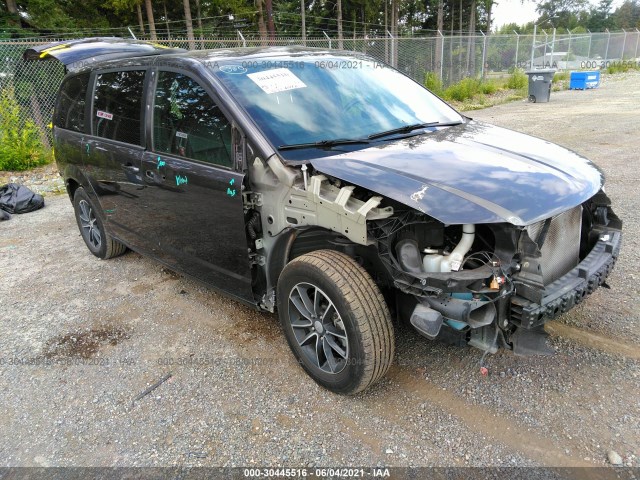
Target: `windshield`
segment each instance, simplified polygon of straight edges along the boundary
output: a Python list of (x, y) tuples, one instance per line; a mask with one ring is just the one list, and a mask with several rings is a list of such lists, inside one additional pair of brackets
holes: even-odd
[(411, 127), (405, 132), (389, 132), (404, 127), (422, 124), (462, 122), (461, 116), (446, 104), (423, 87), (390, 67), (365, 57), (343, 57), (313, 54), (304, 56), (270, 57), (231, 62), (210, 67), (242, 107), (247, 111), (276, 148), (302, 144), (311, 147), (318, 143), (333, 144), (337, 140), (366, 139), (388, 133), (410, 133)]

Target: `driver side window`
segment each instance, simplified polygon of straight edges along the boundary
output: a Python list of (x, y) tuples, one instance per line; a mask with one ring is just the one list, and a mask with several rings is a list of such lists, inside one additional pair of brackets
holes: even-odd
[(153, 117), (154, 147), (155, 152), (170, 154), (214, 164), (225, 167), (232, 167), (231, 152), (231, 126), (229, 122), (208, 94), (196, 81), (185, 75), (173, 72), (160, 71), (156, 88)]

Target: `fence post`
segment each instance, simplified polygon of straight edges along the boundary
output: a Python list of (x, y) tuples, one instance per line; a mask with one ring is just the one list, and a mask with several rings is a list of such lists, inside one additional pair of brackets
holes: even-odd
[(554, 26), (553, 32), (551, 50), (551, 65), (550, 65), (553, 69), (554, 59), (555, 44), (556, 34), (556, 29)]
[(626, 46), (627, 32), (623, 29), (622, 29), (624, 33), (623, 46), (622, 45), (621, 57), (622, 62), (624, 59), (625, 48)]
[(568, 29), (567, 29), (569, 36), (569, 42), (567, 51), (567, 55), (566, 57), (568, 63), (570, 60), (569, 61), (571, 50), (572, 35), (570, 30)]
[(592, 43), (592, 36), (593, 36), (592, 32), (588, 29), (587, 30), (589, 34), (589, 42), (587, 58), (590, 60), (590, 54)]
[(324, 36), (328, 39), (329, 43), (329, 49), (333, 49), (332, 48), (331, 38), (327, 35), (325, 31), (323, 31)]
[(242, 41), (243, 47), (246, 47), (246, 42), (245, 38), (239, 30), (237, 30), (237, 33), (240, 38)]
[(533, 70), (534, 58), (535, 46), (537, 29), (537, 25), (535, 23), (534, 25), (534, 29), (532, 42), (531, 53), (530, 69)]
[(42, 143), (47, 149), (51, 149), (52, 146), (49, 140), (47, 133), (47, 127), (42, 115), (41, 110), (36, 94), (32, 92), (30, 98), (31, 108), (35, 123), (38, 127)]
[(444, 53), (444, 37), (443, 33), (439, 30), (438, 29), (438, 33), (440, 36), (440, 81), (443, 82), (443, 73)]
[(547, 53), (548, 41), (548, 35), (544, 29), (542, 31), (545, 36), (544, 45), (543, 62), (543, 68), (545, 68), (546, 57)]
[(481, 78), (484, 79), (485, 77), (485, 71), (486, 51), (486, 44), (487, 38), (485, 34), (481, 31), (480, 32), (483, 36), (483, 46), (482, 59), (481, 74)]
[[(301, 24), (302, 40), (303, 46), (306, 46), (306, 13), (305, 0), (301, 0)], [(355, 49), (355, 44), (353, 49), (354, 51)]]
[(388, 30), (386, 31), (387, 35), (391, 38), (390, 62), (393, 67), (396, 67), (395, 56), (396, 50), (395, 43), (395, 39), (393, 35)]
[(605, 30), (608, 34), (606, 49), (605, 54), (605, 58), (604, 63), (605, 61), (605, 68), (608, 58), (608, 53), (610, 41), (610, 36), (611, 36), (610, 32), (607, 27)]
[(636, 43), (635, 53), (634, 56), (634, 60), (637, 59), (638, 50), (638, 46), (640, 39), (640, 29), (639, 31), (636, 27), (637, 38)]
[(519, 44), (519, 35), (514, 29), (514, 32), (517, 38), (516, 43), (516, 51), (515, 58), (514, 67), (516, 70), (518, 66), (518, 62)]

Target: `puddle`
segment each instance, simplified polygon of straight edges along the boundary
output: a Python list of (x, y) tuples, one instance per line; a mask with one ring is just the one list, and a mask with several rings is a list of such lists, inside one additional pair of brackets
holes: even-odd
[(110, 326), (106, 326), (85, 331), (70, 333), (63, 336), (54, 337), (48, 340), (43, 349), (43, 355), (45, 358), (64, 357), (70, 357), (91, 358), (103, 346), (108, 345), (115, 346), (123, 340), (130, 338), (129, 334), (123, 327)]

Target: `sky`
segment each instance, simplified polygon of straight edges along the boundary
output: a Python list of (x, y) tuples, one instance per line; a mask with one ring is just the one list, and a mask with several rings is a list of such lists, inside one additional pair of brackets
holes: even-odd
[[(520, 0), (497, 0), (497, 5), (494, 6), (492, 14), (494, 18), (493, 25), (494, 29), (499, 28), (505, 24), (514, 22), (521, 25), (535, 20), (539, 17), (536, 11), (536, 5), (541, 2), (529, 0), (524, 0), (524, 3)], [(612, 10), (615, 10), (619, 5), (623, 3), (623, 0), (614, 0), (612, 6)], [(599, 0), (590, 0), (591, 5), (596, 5)]]

